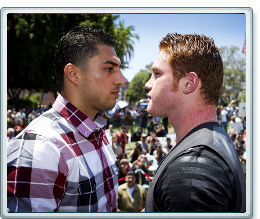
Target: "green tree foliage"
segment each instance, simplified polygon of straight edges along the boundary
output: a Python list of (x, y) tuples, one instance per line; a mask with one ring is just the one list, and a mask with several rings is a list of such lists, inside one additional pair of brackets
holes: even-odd
[(246, 102), (246, 92), (244, 91), (242, 92), (241, 92), (238, 98), (238, 101), (244, 103)]
[(73, 27), (87, 25), (93, 27), (101, 28), (113, 36), (117, 44), (115, 49), (122, 63), (123, 68), (127, 66), (129, 60), (133, 53), (133, 47), (134, 39), (138, 39), (138, 35), (133, 33), (134, 29), (132, 26), (126, 27), (122, 21), (115, 25), (115, 22), (120, 16), (109, 14), (8, 14), (7, 37), (7, 50), (8, 69), (7, 76), (8, 96), (10, 99), (17, 100), (21, 91), (24, 89), (40, 91), (51, 91), (56, 94), (56, 89), (57, 81), (54, 72), (53, 62), (55, 50), (55, 45), (60, 38)]
[(220, 99), (222, 103), (230, 103), (231, 100), (235, 99), (239, 99), (240, 95), (245, 91), (245, 68), (246, 66), (245, 61), (245, 57), (241, 52), (239, 48), (237, 47), (231, 46), (233, 47), (221, 47), (220, 49), (220, 53), (222, 58), (224, 69), (224, 77), (221, 96)]
[(151, 75), (151, 68), (152, 64), (145, 66), (145, 70), (141, 70), (140, 72), (136, 74), (132, 81), (131, 81), (127, 90), (126, 91), (125, 95), (125, 99), (129, 101), (129, 102), (133, 104), (141, 99), (146, 98), (146, 96), (147, 92), (145, 88), (145, 84), (149, 79)]

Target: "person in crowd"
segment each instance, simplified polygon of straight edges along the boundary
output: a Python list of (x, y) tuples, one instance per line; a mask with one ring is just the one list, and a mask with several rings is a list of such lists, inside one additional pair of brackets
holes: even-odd
[(234, 129), (230, 129), (232, 130), (229, 132), (230, 139), (231, 139), (233, 143), (233, 145), (237, 137), (236, 131), (235, 133)]
[(241, 163), (244, 175), (245, 177), (246, 175), (246, 142), (244, 140), (243, 136), (243, 132), (241, 132), (241, 133), (237, 135), (236, 133), (233, 133), (231, 137), (232, 140), (233, 138), (233, 142), (238, 155)]
[(124, 159), (128, 159), (127, 154), (125, 153), (120, 153), (122, 154), (118, 155), (118, 160)]
[(226, 107), (223, 107), (220, 113), (221, 117), (221, 124), (226, 132), (227, 132), (227, 128), (228, 116), (228, 110), (227, 112)]
[(58, 95), (51, 109), (32, 121), (29, 126), (11, 141), (7, 149), (7, 186), (8, 190), (7, 205), (10, 212), (113, 212), (117, 210), (118, 171), (116, 165), (116, 158), (105, 132), (106, 122), (101, 115), (101, 113), (114, 107), (120, 91), (120, 86), (124, 85), (125, 80), (120, 69), (121, 62), (114, 49), (114, 39), (103, 30), (86, 27), (75, 27), (60, 39), (56, 47), (55, 64), (58, 80), (61, 84)]
[(125, 178), (127, 174), (127, 173), (130, 169), (129, 159), (128, 161), (128, 159), (124, 157), (125, 158), (119, 159), (118, 163), (119, 173), (118, 177), (119, 181), (119, 185), (121, 185), (121, 184), (125, 183)]
[(132, 134), (133, 132), (133, 118), (131, 114), (130, 110), (127, 109), (125, 114), (124, 119), (126, 127), (127, 132), (128, 131), (130, 130)]
[(246, 127), (246, 114), (242, 119), (241, 121), (243, 125), (243, 128), (245, 131)]
[(28, 123), (29, 123), (34, 120), (37, 116), (35, 110), (32, 110), (28, 115), (28, 120), (27, 118)]
[(136, 141), (140, 141), (141, 137), (143, 133), (142, 134), (142, 129), (139, 127), (137, 131), (135, 133), (134, 131), (131, 137), (131, 141), (136, 142)]
[(118, 128), (119, 126), (120, 128), (120, 119), (119, 110), (116, 110), (116, 111), (113, 116), (113, 122), (114, 126)]
[(26, 114), (25, 113), (26, 109), (24, 108), (23, 108), (19, 109), (19, 110), (15, 115), (15, 119), (19, 120), (20, 119), (24, 120), (26, 118)]
[(167, 137), (166, 140), (166, 144), (165, 148), (167, 152), (168, 154), (170, 150), (171, 150), (173, 146), (171, 143), (171, 138)]
[(155, 133), (156, 131), (156, 136), (159, 137), (165, 137), (166, 134), (164, 129), (163, 128), (162, 124), (159, 124), (157, 127)]
[(8, 141), (12, 140), (15, 136), (15, 129), (10, 127), (10, 128), (7, 129), (7, 141)]
[(14, 127), (15, 131), (15, 135), (17, 135), (26, 127), (24, 123), (24, 120), (21, 118), (17, 118), (15, 121), (16, 125)]
[(156, 125), (155, 125), (153, 120), (152, 117), (148, 117), (148, 121), (147, 130), (148, 131), (147, 134), (150, 135), (155, 132)]
[(240, 118), (234, 115), (232, 117), (231, 115), (231, 120), (229, 124), (229, 130), (234, 130), (234, 131), (237, 135), (240, 134), (241, 131), (243, 131), (243, 125)]
[(14, 124), (14, 119), (12, 115), (12, 111), (13, 110), (9, 109), (7, 115), (7, 128), (13, 128), (15, 123)]
[(231, 102), (230, 106), (231, 104), (230, 109), (230, 118), (232, 116), (236, 116), (237, 118), (238, 114), (238, 108), (235, 102), (237, 101), (231, 101)]
[(140, 121), (141, 119), (140, 124), (141, 129), (142, 127), (142, 132), (145, 132), (147, 128), (148, 122), (148, 114), (146, 108), (143, 106), (140, 112)]
[(145, 86), (148, 91), (148, 113), (153, 116), (168, 117), (176, 133), (176, 145), (161, 163), (158, 168), (148, 191), (145, 211), (150, 212), (245, 212), (245, 183), (240, 162), (231, 139), (217, 121), (216, 110), (223, 81), (223, 64), (218, 50), (213, 40), (203, 35), (170, 33), (161, 40), (159, 56), (152, 65), (152, 76)]
[(153, 153), (153, 155), (154, 155), (157, 162), (157, 165), (159, 165), (166, 155), (166, 154), (162, 149), (162, 145), (159, 143), (156, 144), (156, 149)]
[(128, 136), (126, 128), (123, 126), (124, 127), (120, 127), (120, 129), (118, 133), (118, 136), (119, 142), (122, 148), (122, 153), (125, 153), (126, 152), (126, 148), (125, 148), (127, 143), (128, 143), (129, 136)]
[(127, 182), (119, 186), (117, 199), (118, 201), (118, 212), (140, 212), (145, 206), (146, 195), (147, 193), (145, 189), (140, 185), (136, 183), (136, 177), (134, 172), (132, 171), (128, 171), (125, 180)]
[(132, 166), (132, 170), (136, 172), (137, 173), (136, 175), (137, 179), (137, 183), (142, 185), (147, 182), (147, 180), (145, 174), (147, 174), (149, 170), (150, 163), (146, 155), (141, 154), (136, 161), (133, 162)]
[(136, 143), (133, 149), (130, 153), (130, 158), (131, 158), (130, 162), (133, 163), (134, 163), (143, 152), (142, 147), (140, 143), (136, 142)]
[(160, 124), (160, 119), (161, 121), (160, 117), (152, 117), (152, 119), (154, 123), (155, 127), (156, 126)]
[(163, 117), (162, 121), (163, 123), (164, 129), (166, 134), (168, 134), (168, 125), (169, 121), (168, 123), (168, 117)]
[(112, 136), (114, 132), (113, 127), (113, 125), (111, 123), (108, 128), (111, 135)]
[(118, 156), (122, 154), (122, 147), (120, 143), (119, 142), (118, 135), (115, 133), (113, 133), (112, 136), (112, 147), (114, 153), (116, 153), (114, 154)]
[(159, 142), (157, 137), (155, 133), (151, 133), (150, 137), (149, 135), (147, 140), (148, 144), (148, 150), (147, 152), (151, 155), (153, 155), (153, 151), (154, 152), (156, 148), (156, 144)]
[(135, 125), (137, 125), (141, 127), (140, 125), (141, 121), (141, 112), (139, 108), (137, 106), (135, 109)]
[(144, 132), (141, 136), (141, 138), (139, 142), (137, 143), (140, 143), (144, 154), (146, 154), (148, 151), (148, 143), (146, 142), (147, 138), (147, 136)]
[(243, 132), (243, 139), (246, 143), (246, 127)]
[(120, 123), (119, 124), (120, 126), (124, 126), (125, 125), (124, 116), (125, 118), (125, 113), (123, 109), (120, 109), (119, 112)]

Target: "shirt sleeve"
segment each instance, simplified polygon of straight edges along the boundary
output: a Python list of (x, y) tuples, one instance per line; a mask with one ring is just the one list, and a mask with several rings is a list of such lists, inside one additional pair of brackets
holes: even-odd
[(121, 191), (123, 190), (119, 189), (118, 188), (117, 201), (117, 207), (120, 211), (122, 207), (121, 205), (122, 201), (122, 196)]
[(65, 160), (61, 154), (59, 148), (50, 140), (42, 136), (31, 133), (24, 133), (12, 140), (8, 146), (7, 153), (7, 195), (8, 193), (7, 202), (8, 208), (10, 212), (54, 212), (57, 208), (66, 188), (66, 179), (68, 168)]
[(201, 149), (202, 145), (200, 147), (187, 150), (169, 165), (165, 172), (158, 183), (155, 192), (155, 201), (160, 211), (169, 212), (227, 212), (232, 210), (233, 194), (232, 186), (234, 183), (234, 178), (227, 164), (214, 152), (210, 150)]

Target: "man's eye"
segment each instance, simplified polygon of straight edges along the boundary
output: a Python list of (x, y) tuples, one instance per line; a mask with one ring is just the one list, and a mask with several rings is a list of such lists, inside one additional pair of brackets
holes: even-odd
[(160, 73), (156, 72), (154, 72), (154, 77), (157, 78), (159, 77)]
[(113, 67), (110, 67), (106, 68), (106, 70), (110, 72), (113, 71)]

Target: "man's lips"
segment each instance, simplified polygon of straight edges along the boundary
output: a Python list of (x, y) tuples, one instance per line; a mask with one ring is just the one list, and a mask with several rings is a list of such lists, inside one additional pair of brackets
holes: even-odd
[(151, 96), (149, 95), (147, 95), (147, 99), (148, 101), (151, 100)]
[(116, 96), (120, 96), (119, 95), (120, 90), (119, 89), (112, 92), (112, 94)]

